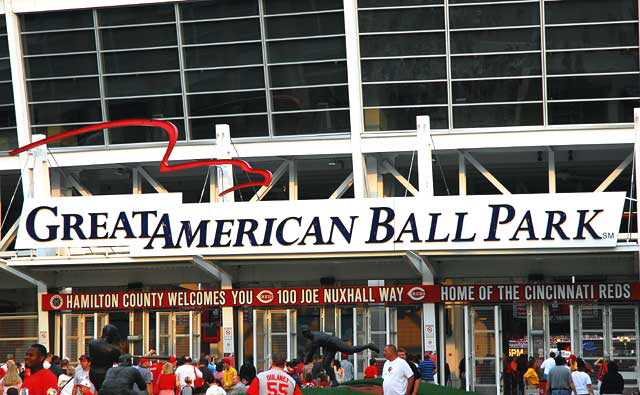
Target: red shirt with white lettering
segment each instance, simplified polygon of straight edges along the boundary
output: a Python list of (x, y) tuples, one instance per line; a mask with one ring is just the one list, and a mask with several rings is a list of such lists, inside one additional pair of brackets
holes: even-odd
[(31, 374), (27, 377), (25, 379), (20, 390), (20, 395), (58, 395), (59, 391), (58, 384), (57, 386), (58, 381), (57, 377), (48, 369), (43, 368), (35, 373)]
[(303, 395), (300, 389), (297, 385), (294, 379), (285, 372), (278, 369), (272, 369), (267, 371), (259, 373), (251, 383), (247, 391), (247, 395)]

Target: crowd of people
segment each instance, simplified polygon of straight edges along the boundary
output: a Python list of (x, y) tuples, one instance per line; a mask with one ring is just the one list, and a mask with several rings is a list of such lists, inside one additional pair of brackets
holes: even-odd
[[(595, 395), (622, 394), (624, 387), (624, 381), (618, 370), (617, 363), (604, 358), (598, 359), (592, 368), (583, 359), (571, 354), (568, 360), (551, 352), (548, 358), (538, 364), (535, 358), (522, 355), (516, 358), (506, 358), (502, 374), (505, 395), (526, 395), (543, 393), (547, 395)], [(592, 379), (593, 375), (596, 379), (594, 384)]]

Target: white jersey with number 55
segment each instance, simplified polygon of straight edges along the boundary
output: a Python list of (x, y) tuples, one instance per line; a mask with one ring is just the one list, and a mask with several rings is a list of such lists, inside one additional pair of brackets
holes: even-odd
[(267, 371), (259, 373), (251, 383), (247, 391), (247, 395), (303, 395), (293, 378), (283, 371), (278, 369), (272, 369)]

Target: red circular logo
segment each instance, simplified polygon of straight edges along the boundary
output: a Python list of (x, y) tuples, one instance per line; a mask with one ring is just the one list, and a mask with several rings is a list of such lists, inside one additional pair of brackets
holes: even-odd
[(262, 290), (264, 291), (259, 292), (256, 297), (258, 301), (264, 304), (268, 304), (274, 301), (274, 295), (271, 291), (267, 290)]
[(423, 300), (426, 296), (426, 293), (424, 289), (420, 287), (414, 287), (408, 291), (408, 295), (412, 300), (417, 301)]

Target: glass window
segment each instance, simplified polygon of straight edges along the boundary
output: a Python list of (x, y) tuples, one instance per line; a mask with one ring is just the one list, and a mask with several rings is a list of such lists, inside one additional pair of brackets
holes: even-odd
[(290, 111), (348, 107), (348, 90), (347, 86), (331, 86), (329, 87), (309, 88), (285, 89), (271, 90), (274, 111)]
[(524, 101), (542, 100), (542, 78), (525, 78), (523, 79), (501, 80), (489, 80), (461, 81), (453, 82), (452, 89), (453, 99), (453, 103), (470, 103), (493, 102)]
[[(564, 23), (597, 22), (607, 21), (630, 20), (638, 20), (638, 8), (636, 0), (606, 0), (606, 7), (601, 0), (581, 0), (579, 1), (549, 1), (545, 2), (545, 19), (547, 24)], [(579, 7), (580, 12), (576, 12)]]
[(70, 102), (65, 102), (38, 104), (34, 104), (30, 105), (33, 124), (37, 125), (42, 124), (67, 123), (88, 123), (101, 121), (101, 109), (99, 100), (93, 101), (88, 101)]
[(182, 24), (183, 38), (185, 44), (198, 44), (228, 42), (239, 41), (260, 40), (260, 23), (258, 18), (246, 19), (210, 22), (186, 23)]
[(590, 76), (578, 77), (556, 77), (547, 79), (548, 91), (548, 98), (552, 100), (594, 98), (640, 97), (640, 74), (626, 74), (624, 75)]
[(240, 44), (205, 47), (195, 47), (185, 48), (185, 62), (187, 68), (214, 67), (239, 65), (248, 64), (262, 64), (262, 51), (260, 43), (249, 43), (247, 44)]
[(187, 88), (189, 92), (199, 92), (248, 89), (264, 88), (264, 73), (262, 67), (248, 67), (246, 68), (220, 69), (218, 70), (199, 70), (186, 72)]
[(0, 131), (0, 150), (5, 151), (11, 150), (17, 148), (18, 146), (17, 133), (17, 129), (4, 129)]
[(451, 66), (453, 78), (478, 78), (489, 77), (512, 76), (541, 75), (541, 54), (506, 54), (502, 55), (470, 56), (451, 57)]
[(11, 127), (16, 127), (15, 112), (14, 106), (0, 106), (0, 128)]
[[(168, 136), (166, 132), (160, 128), (131, 126), (131, 127), (115, 128), (109, 129), (110, 144), (119, 144), (168, 141)], [(181, 141), (185, 140), (184, 121), (180, 120), (169, 120), (178, 128), (178, 140)]]
[(104, 73), (118, 73), (137, 72), (161, 70), (179, 70), (178, 50), (174, 48), (164, 49), (137, 51), (115, 52), (104, 53), (101, 55), (104, 63)]
[(78, 55), (72, 55), (43, 57), (25, 58), (25, 66), (27, 78), (38, 78), (57, 77), (77, 75), (97, 75), (97, 59), (96, 54), (82, 54)]
[(585, 124), (608, 123), (625, 123), (633, 122), (633, 109), (640, 106), (640, 100), (628, 100), (616, 101), (612, 100), (599, 102), (595, 101), (585, 102), (573, 102), (549, 103), (549, 123), (553, 125), (566, 124)]
[(424, 104), (447, 104), (447, 88), (445, 82), (439, 83), (418, 83), (386, 84), (373, 84), (363, 86), (363, 98), (364, 106), (368, 107), (379, 106), (394, 106)]
[(158, 25), (156, 26), (148, 26), (121, 28), (105, 29), (101, 29), (102, 45), (102, 49), (106, 50), (132, 48), (158, 47), (163, 46), (170, 46), (177, 45), (176, 30), (176, 25)]
[(447, 107), (420, 107), (418, 108), (393, 108), (371, 109), (365, 109), (364, 113), (365, 131), (397, 131), (416, 130), (416, 117), (419, 115), (430, 115), (431, 129), (444, 129), (448, 128), (447, 115)]
[(9, 60), (0, 60), (0, 81), (6, 81), (11, 80), (11, 72)]
[(342, 83), (347, 81), (347, 77), (346, 62), (342, 61), (330, 62), (274, 66), (269, 66), (270, 76), (270, 82), (273, 87), (298, 86), (323, 84)]
[(110, 120), (133, 118), (166, 118), (183, 117), (182, 96), (162, 96), (160, 97), (148, 97), (136, 99), (123, 99), (115, 100), (111, 99), (107, 101), (108, 112)]
[[(504, 2), (504, 0), (450, 0), (449, 3), (452, 4), (464, 4), (483, 3), (495, 3)], [(508, 0), (512, 2), (519, 1), (523, 1), (528, 2), (532, 0)]]
[(93, 27), (93, 16), (91, 10), (73, 11), (66, 10), (61, 12), (33, 13), (20, 14), (21, 31), (26, 32), (65, 29), (88, 28)]
[(364, 60), (361, 62), (362, 82), (379, 81), (399, 81), (418, 80), (441, 79), (446, 78), (446, 66), (444, 57), (436, 58), (391, 59), (379, 60)]
[(9, 104), (13, 104), (13, 98), (12, 85), (9, 81), (9, 83), (0, 83), (0, 105)]
[[(54, 147), (83, 146), (104, 145), (104, 134), (102, 130), (88, 133), (66, 138), (62, 140), (51, 143), (47, 146)], [(86, 124), (78, 124), (76, 125), (62, 125), (58, 126), (36, 127), (33, 128), (33, 134), (43, 134), (49, 137), (54, 135), (86, 126)]]
[(379, 7), (408, 6), (417, 5), (428, 5), (443, 4), (443, 0), (358, 0), (358, 5), (360, 8)]
[(611, 47), (622, 46), (638, 46), (638, 23), (631, 24), (593, 25), (562, 27), (547, 27), (545, 34), (548, 49), (583, 48)]
[(415, 8), (403, 9), (381, 10), (359, 11), (358, 15), (360, 32), (377, 32), (400, 31), (425, 30), (444, 29), (444, 10), (440, 7), (430, 7), (428, 8)]
[(9, 57), (9, 52), (7, 38), (6, 36), (0, 36), (0, 58), (5, 58)]
[(105, 76), (106, 97), (127, 96), (179, 93), (181, 92), (180, 76), (178, 72), (172, 73), (136, 74), (131, 75)]
[(449, 12), (450, 18), (450, 26), (452, 29), (486, 27), (539, 25), (540, 9), (538, 3), (523, 3), (521, 4), (504, 4), (473, 6), (451, 7)]
[(639, 67), (638, 62), (638, 49), (624, 49), (622, 50), (582, 51), (570, 52), (555, 52), (547, 53), (547, 70), (548, 74), (597, 73), (602, 72), (637, 71)]
[(317, 112), (305, 112), (297, 113), (273, 114), (274, 130), (274, 135), (295, 135), (310, 134), (333, 133), (345, 133), (350, 131), (350, 120), (348, 111), (319, 111)]
[(55, 32), (22, 35), (24, 51), (25, 55), (64, 53), (72, 52), (95, 51), (95, 35), (93, 30), (85, 31)]
[(28, 82), (29, 98), (32, 101), (48, 101), (87, 98), (100, 98), (100, 93), (98, 79), (96, 76), (89, 78), (78, 78), (64, 79), (44, 80), (32, 81)]
[(326, 10), (341, 9), (343, 8), (343, 4), (342, 0), (298, 0), (294, 1), (286, 0), (270, 0), (265, 2), (266, 8), (266, 14), (280, 14), (284, 13), (307, 12)]
[(175, 21), (174, 8), (173, 4), (153, 4), (153, 5), (129, 7), (107, 8), (98, 9), (98, 15), (100, 26), (106, 26), (129, 25)]
[(406, 56), (417, 55), (444, 54), (445, 48), (445, 41), (444, 34), (440, 33), (412, 33), (410, 34), (380, 35), (368, 35), (360, 36), (360, 48), (362, 57)]
[(501, 127), (513, 126), (542, 125), (542, 104), (511, 104), (507, 105), (453, 106), (453, 122), (455, 128)]
[(323, 38), (303, 40), (282, 41), (268, 42), (269, 63), (280, 63), (319, 60), (332, 59), (342, 59), (346, 57), (345, 40), (342, 36), (333, 38)]
[(218, 0), (213, 2), (209, 1), (205, 2), (199, 2), (197, 1), (179, 4), (181, 12), (182, 20), (196, 20), (246, 16), (258, 14), (258, 0)]
[(247, 137), (268, 136), (267, 114), (264, 115), (239, 116), (233, 117), (221, 117), (201, 119), (193, 119), (190, 121), (191, 129), (191, 139), (195, 140), (204, 139), (215, 139), (215, 124), (227, 124), (229, 125), (232, 138)]
[(524, 29), (511, 29), (480, 31), (473, 31), (451, 32), (451, 53), (474, 53), (497, 52), (540, 50), (540, 30), (537, 28), (526, 28)]
[(279, 38), (329, 35), (344, 34), (344, 18), (342, 12), (327, 13), (266, 18), (266, 33), (268, 39)]
[(219, 93), (213, 94), (206, 94), (190, 95), (188, 98), (189, 103), (190, 115), (197, 116), (216, 115), (266, 112), (266, 100), (264, 91), (251, 91), (249, 92)]

